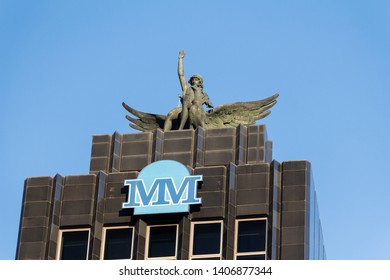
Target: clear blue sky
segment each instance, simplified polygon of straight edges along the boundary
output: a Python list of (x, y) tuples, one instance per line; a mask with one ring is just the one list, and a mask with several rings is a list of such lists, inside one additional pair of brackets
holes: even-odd
[(306, 159), (312, 162), (328, 259), (390, 259), (390, 174), (389, 169), (390, 147), (390, 84), (390, 1), (382, 1), (152, 1), (36, 1), (0, 0), (0, 171), (0, 259), (13, 259), (15, 255), (24, 179), (31, 176), (54, 176), (57, 172), (64, 176), (88, 173), (92, 135), (134, 132), (124, 117), (126, 113), (121, 105), (122, 101), (142, 111), (165, 114), (177, 104), (180, 86), (176, 71), (178, 53), (183, 48), (186, 52), (184, 63), (186, 77), (199, 72), (204, 77), (206, 91), (215, 105), (233, 102), (258, 100), (279, 92), (278, 104), (272, 109), (272, 114), (258, 123), (266, 123), (269, 138), (274, 143), (273, 156), (278, 161)]

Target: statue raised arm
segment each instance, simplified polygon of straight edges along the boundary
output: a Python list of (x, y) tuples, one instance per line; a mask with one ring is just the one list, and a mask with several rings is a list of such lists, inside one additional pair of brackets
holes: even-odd
[(178, 74), (180, 82), (181, 87), (184, 94), (185, 89), (187, 86), (186, 80), (184, 74), (183, 63), (183, 59), (185, 55), (185, 53), (183, 49), (179, 54), (178, 61)]

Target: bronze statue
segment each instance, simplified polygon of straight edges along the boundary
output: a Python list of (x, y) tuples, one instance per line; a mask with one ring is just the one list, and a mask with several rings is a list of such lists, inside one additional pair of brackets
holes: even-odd
[(129, 124), (132, 128), (143, 131), (152, 131), (158, 128), (164, 129), (164, 131), (188, 129), (190, 128), (194, 129), (198, 127), (209, 128), (235, 127), (241, 124), (247, 125), (254, 124), (256, 120), (263, 118), (270, 114), (269, 109), (276, 104), (276, 98), (280, 95), (276, 94), (268, 98), (262, 100), (249, 102), (237, 102), (229, 104), (221, 105), (212, 110), (206, 112), (203, 108), (203, 104), (209, 108), (214, 108), (207, 95), (203, 90), (203, 78), (197, 74), (191, 77), (187, 84), (184, 74), (183, 65), (184, 51), (179, 52), (178, 63), (178, 73), (183, 95), (180, 96), (181, 106), (173, 109), (166, 115), (151, 114), (138, 111), (123, 102), (122, 104), (125, 109), (137, 118), (132, 117), (127, 115), (126, 117), (131, 123)]
[[(208, 95), (203, 91), (203, 78), (198, 74), (193, 75), (189, 80), (189, 85), (187, 84), (185, 76), (184, 77), (183, 60), (185, 53), (183, 49), (179, 54), (178, 61), (178, 74), (182, 91), (182, 95), (180, 96), (180, 100), (182, 105), (181, 110), (179, 130), (186, 128), (193, 127), (202, 126), (204, 118), (203, 117), (204, 111), (202, 105), (205, 104), (209, 108), (214, 108), (212, 104), (209, 99)], [(165, 131), (172, 129), (172, 119), (176, 114), (177, 108), (174, 108), (168, 115), (165, 121), (164, 128)], [(188, 123), (189, 114), (191, 116)], [(197, 125), (193, 123), (197, 123)]]

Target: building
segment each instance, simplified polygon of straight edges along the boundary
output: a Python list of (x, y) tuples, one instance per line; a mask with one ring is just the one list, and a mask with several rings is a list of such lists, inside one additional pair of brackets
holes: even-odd
[(310, 161), (288, 161), (280, 163), (272, 159), (272, 142), (267, 139), (265, 125), (241, 126), (234, 128), (184, 130), (164, 132), (160, 129), (150, 132), (93, 136), (89, 174), (73, 176), (35, 177), (26, 178), (16, 259), (228, 259), (274, 260), (285, 259), (326, 259)]

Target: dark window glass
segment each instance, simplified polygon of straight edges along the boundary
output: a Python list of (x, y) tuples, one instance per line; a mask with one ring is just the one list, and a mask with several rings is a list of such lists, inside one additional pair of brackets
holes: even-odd
[(211, 257), (209, 258), (195, 258), (192, 260), (220, 260), (220, 257)]
[(265, 260), (265, 255), (244, 255), (242, 256), (237, 256), (237, 260)]
[(266, 231), (266, 220), (254, 220), (250, 221), (242, 221), (238, 223), (238, 236), (237, 253), (247, 252), (260, 251), (265, 251), (265, 247), (266, 239), (265, 241)]
[(121, 228), (119, 229), (107, 229), (106, 232), (105, 242), (104, 257), (105, 260), (116, 259), (130, 259), (131, 257), (132, 240), (133, 228)]
[(163, 226), (159, 227), (150, 227), (149, 236), (149, 245), (148, 256), (149, 258), (158, 257), (171, 257), (176, 255), (176, 226)]
[(221, 230), (221, 223), (213, 223), (211, 224), (194, 224), (193, 253), (194, 255), (215, 254), (220, 254)]
[(70, 232), (62, 232), (62, 241), (61, 260), (86, 260), (87, 256), (88, 243), (89, 231), (74, 231)]

